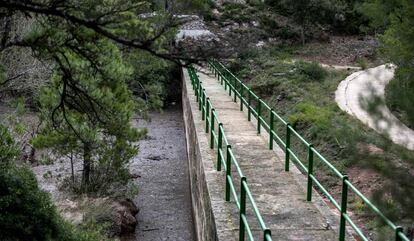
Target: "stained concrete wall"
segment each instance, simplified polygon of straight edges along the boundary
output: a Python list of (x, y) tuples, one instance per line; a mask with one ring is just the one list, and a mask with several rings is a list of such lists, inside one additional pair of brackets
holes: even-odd
[(205, 135), (197, 135), (203, 132), (204, 124), (201, 120), (201, 115), (197, 107), (187, 71), (184, 68), (183, 73), (182, 103), (183, 107), (183, 113), (186, 135), (187, 151), (190, 180), (192, 203), (196, 237), (198, 241), (211, 241), (222, 240), (231, 241), (238, 237), (238, 224), (234, 224), (231, 220), (236, 214), (230, 205), (235, 205), (224, 202), (224, 176), (222, 172), (217, 172), (214, 163), (215, 157), (214, 152), (209, 149), (209, 144)]
[(191, 106), (187, 94), (185, 86), (183, 89), (182, 101), (183, 107), (183, 113), (185, 124), (187, 147), (187, 151), (189, 166), (190, 182), (194, 222), (195, 224), (197, 240), (217, 240), (216, 233), (216, 229), (212, 212), (209, 194), (207, 185), (205, 178), (204, 168), (201, 156), (194, 119)]

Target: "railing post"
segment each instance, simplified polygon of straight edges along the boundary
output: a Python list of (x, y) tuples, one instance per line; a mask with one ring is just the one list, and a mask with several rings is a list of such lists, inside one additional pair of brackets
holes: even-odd
[(258, 98), (257, 116), (257, 133), (260, 134), (261, 130), (261, 100), (262, 99)]
[(203, 82), (199, 81), (199, 83), (198, 94), (200, 99), (199, 100), (199, 109), (201, 112), (202, 103), (203, 99), (202, 101), (202, 87), (201, 83)]
[(222, 161), (223, 161), (221, 157), (220, 152), (220, 150), (222, 154), (222, 150), (223, 132), (223, 125), (224, 124), (220, 123), (218, 125), (218, 139), (217, 148), (218, 152), (217, 163), (217, 171), (221, 171), (221, 169)]
[(231, 193), (230, 186), (230, 180), (228, 179), (231, 179), (231, 157), (230, 153), (231, 149), (231, 145), (227, 145), (226, 165), (226, 184), (225, 195), (225, 199), (226, 201), (230, 201), (230, 191)]
[(285, 151), (285, 171), (289, 171), (290, 153), (289, 154), (290, 146), (290, 142), (291, 136), (290, 125), (288, 122), (286, 125), (286, 134)]
[(273, 136), (274, 130), (273, 132), (274, 128), (274, 113), (273, 109), (274, 108), (270, 109), (270, 114), (269, 131), (269, 149), (272, 150), (273, 150), (273, 138), (274, 140)]
[(248, 121), (251, 121), (251, 107), (252, 109), (251, 104), (252, 100), (252, 96), (250, 88), (248, 90)]
[(210, 149), (214, 149), (214, 134), (215, 128), (214, 124), (215, 122), (214, 117), (215, 109), (213, 108), (211, 108), (210, 123)]
[(307, 182), (307, 201), (311, 201), (312, 199), (312, 187), (313, 183), (312, 179), (313, 171), (313, 146), (311, 143), (308, 147), (308, 165)]
[(403, 233), (403, 228), (401, 226), (397, 226), (395, 230), (395, 240), (398, 241), (403, 241), (403, 239), (398, 235), (401, 233)]
[(233, 101), (236, 102), (237, 102), (237, 92), (236, 83), (235, 85), (236, 81), (234, 81), (233, 91), (234, 95), (234, 97)]
[(194, 90), (196, 97), (196, 102), (197, 102), (201, 101), (199, 99), (199, 95), (198, 91), (199, 87), (200, 83), (199, 85), (199, 80), (196, 80)]
[(243, 101), (244, 95), (243, 96), (244, 92), (243, 89), (244, 91), (243, 85), (241, 85), (240, 92), (240, 111), (243, 111), (243, 105), (244, 105)]
[(245, 239), (245, 224), (242, 218), (246, 216), (246, 191), (244, 183), (246, 182), (246, 177), (243, 176), (239, 179), (241, 179), (240, 204), (240, 216), (239, 223), (240, 221), (239, 232), (239, 241), (244, 241)]
[(233, 87), (231, 84), (231, 81), (229, 79), (227, 74), (227, 78), (226, 76), (228, 82), (229, 92), (229, 96), (231, 96), (231, 92)]
[(346, 221), (345, 216), (347, 212), (347, 205), (348, 191), (348, 187), (347, 183), (348, 177), (349, 176), (345, 175), (343, 177), (342, 187), (341, 204), (341, 209), (340, 224), (339, 237), (339, 241), (345, 241), (346, 231)]
[(263, 231), (263, 235), (264, 241), (269, 241), (267, 238), (267, 236), (270, 236), (271, 238), (271, 230), (269, 229), (264, 229)]
[(205, 90), (203, 87), (202, 94), (202, 104), (201, 108), (202, 114), (202, 119), (204, 122), (205, 118), (205, 111), (206, 101)]
[(210, 100), (209, 102), (210, 98), (208, 96), (206, 99), (206, 103), (205, 118), (206, 122), (205, 123), (205, 132), (208, 133), (210, 123), (208, 123), (212, 120), (210, 118), (209, 120), (210, 110)]

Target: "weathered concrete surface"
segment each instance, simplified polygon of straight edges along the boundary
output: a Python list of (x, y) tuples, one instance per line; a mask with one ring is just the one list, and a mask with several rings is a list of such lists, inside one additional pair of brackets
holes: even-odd
[(223, 173), (217, 172), (214, 164), (215, 154), (208, 146), (208, 139), (204, 132), (204, 122), (201, 121), (201, 114), (198, 110), (188, 74), (186, 70), (183, 70), (183, 112), (185, 125), (187, 144), (187, 150), (189, 166), (193, 214), (195, 225), (197, 241), (223, 240), (230, 241), (236, 240), (238, 233), (238, 227), (237, 220), (233, 218), (237, 214), (232, 203), (225, 202), (224, 197), (224, 187), (223, 185), (224, 177)]
[(130, 167), (131, 173), (137, 177), (136, 181), (139, 187), (139, 194), (135, 201), (140, 210), (137, 217), (138, 221), (134, 239), (127, 240), (152, 241), (168, 240), (175, 241), (190, 241), (195, 240), (194, 231), (194, 226), (192, 218), (190, 189), (185, 142), (185, 135), (181, 108), (177, 106), (168, 108), (161, 113), (154, 113), (150, 115), (151, 121), (149, 122), (142, 119), (138, 119), (135, 124), (138, 127), (144, 127), (148, 128), (148, 137), (144, 140), (140, 142), (140, 152), (138, 156), (133, 159)]
[[(265, 136), (257, 135), (254, 122), (248, 122), (244, 112), (239, 111), (239, 103), (234, 103), (222, 87), (213, 76), (209, 76), (205, 69), (201, 69), (198, 73), (208, 96), (211, 100), (220, 120), (223, 124), (226, 135), (244, 174), (247, 178), (250, 188), (265, 222), (272, 231), (273, 240), (338, 240), (337, 227), (338, 215), (334, 215), (321, 198), (315, 191), (313, 202), (306, 202), (305, 197), (305, 180), (303, 176), (295, 167), (291, 167), (291, 172), (284, 172), (284, 160), (280, 157), (281, 150), (276, 147), (275, 151), (269, 150)], [(217, 182), (217, 173), (211, 169), (216, 160), (214, 151), (213, 159), (204, 160), (204, 153), (212, 153), (208, 148), (207, 136), (204, 132), (204, 122), (200, 122), (201, 118), (199, 112), (196, 108), (194, 94), (188, 96), (190, 104), (193, 108), (194, 121), (198, 127), (197, 132), (199, 143), (195, 143), (200, 147), (204, 165), (210, 166), (208, 170), (210, 176), (215, 177), (215, 179), (206, 178), (208, 187), (211, 181)], [(233, 234), (233, 239), (238, 237), (239, 216), (233, 203), (232, 210), (224, 210), (229, 215), (224, 227), (222, 227), (223, 223), (219, 223), (215, 215), (218, 211), (213, 209), (213, 215), (217, 232), (232, 230), (228, 235)], [(259, 240), (263, 238), (249, 203), (248, 205), (248, 219), (254, 231), (255, 237)], [(213, 193), (216, 204), (223, 205), (224, 176), (218, 179), (220, 187), (215, 188)], [(233, 175), (238, 193), (240, 181), (233, 167)], [(186, 78), (187, 91), (192, 91), (190, 81)], [(194, 138), (186, 141), (188, 142), (194, 141)], [(353, 239), (349, 236), (348, 240)], [(215, 192), (221, 191), (221, 194)]]
[(409, 128), (396, 118), (388, 108), (385, 103), (385, 87), (394, 76), (395, 66), (382, 65), (377, 67), (353, 73), (340, 83), (335, 94), (336, 101), (341, 109), (351, 115), (354, 116), (367, 125), (378, 132), (386, 135), (395, 143), (403, 146), (410, 150), (414, 150), (414, 131)]

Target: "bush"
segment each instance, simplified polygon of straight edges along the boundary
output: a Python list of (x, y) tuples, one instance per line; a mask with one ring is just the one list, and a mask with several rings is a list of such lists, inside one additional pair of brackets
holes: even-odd
[(300, 122), (313, 125), (319, 129), (327, 129), (327, 126), (329, 126), (331, 118), (332, 118), (332, 112), (325, 108), (319, 107), (309, 102), (301, 102), (303, 103), (299, 103), (296, 107), (296, 113), (290, 116), (289, 117), (289, 122), (295, 125)]
[(0, 240), (9, 241), (29, 240), (36, 241), (50, 241), (54, 240), (59, 241), (101, 241), (106, 239), (98, 228), (87, 225), (83, 225), (78, 229), (63, 220), (58, 213), (48, 194), (39, 189), (36, 179), (34, 175), (29, 168), (23, 167), (19, 167), (12, 164), (4, 166), (0, 169)]
[(356, 61), (357, 65), (362, 69), (364, 70), (368, 68), (368, 63), (367, 59), (363, 58), (358, 58)]
[(13, 140), (8, 131), (4, 126), (0, 125), (0, 227), (0, 240), (5, 241), (17, 241), (21, 240), (44, 241), (50, 241), (54, 240), (58, 241), (101, 241), (106, 239), (101, 234), (100, 230), (93, 229), (89, 226), (85, 226), (78, 230), (70, 224), (64, 221), (59, 215), (48, 194), (41, 190), (33, 173), (29, 168), (17, 166), (15, 163), (16, 156), (18, 152)]
[(312, 62), (310, 63), (302, 61), (297, 61), (296, 66), (300, 73), (306, 77), (302, 80), (319, 81), (323, 81), (327, 75), (327, 71), (316, 62)]
[(9, 133), (6, 127), (0, 124), (0, 165), (5, 164), (7, 164), (15, 159), (19, 154), (19, 152), (15, 144), (13, 139)]
[(414, 127), (414, 86), (413, 82), (408, 79), (404, 78), (401, 74), (399, 69), (397, 69), (395, 77), (386, 87), (386, 101), (387, 105), (402, 122), (409, 127), (412, 128)]
[(28, 168), (20, 168), (13, 165), (9, 165), (0, 169), (0, 240), (59, 240), (60, 236), (61, 221), (47, 194), (39, 190), (35, 177)]

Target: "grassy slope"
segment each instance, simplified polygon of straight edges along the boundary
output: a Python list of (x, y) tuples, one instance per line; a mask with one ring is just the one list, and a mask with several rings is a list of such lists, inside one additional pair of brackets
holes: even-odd
[[(412, 175), (409, 171), (414, 163), (414, 153), (391, 143), (388, 139), (378, 134), (339, 109), (334, 101), (334, 93), (338, 85), (349, 73), (342, 71), (327, 71), (323, 75), (323, 70), (310, 64), (291, 62), (295, 57), (292, 53), (297, 53), (297, 49), (293, 48), (283, 49), (270, 47), (258, 51), (252, 50), (240, 55), (239, 59), (229, 63), (232, 70), (242, 79), (247, 82), (250, 87), (282, 116), (286, 119), (333, 164), (343, 173), (348, 173), (351, 179), (365, 194), (370, 196), (393, 220), (400, 221), (410, 219), (414, 213), (414, 186), (410, 182)], [(338, 198), (340, 193), (339, 182), (320, 162), (316, 161), (316, 173), (320, 179)], [(361, 216), (369, 217), (364, 204), (359, 200), (351, 201), (351, 206), (355, 212)], [(299, 152), (301, 159), (306, 160), (306, 146), (296, 145), (295, 152)], [(284, 127), (278, 126), (278, 132), (284, 137)], [(313, 80), (309, 79), (316, 76)]]

